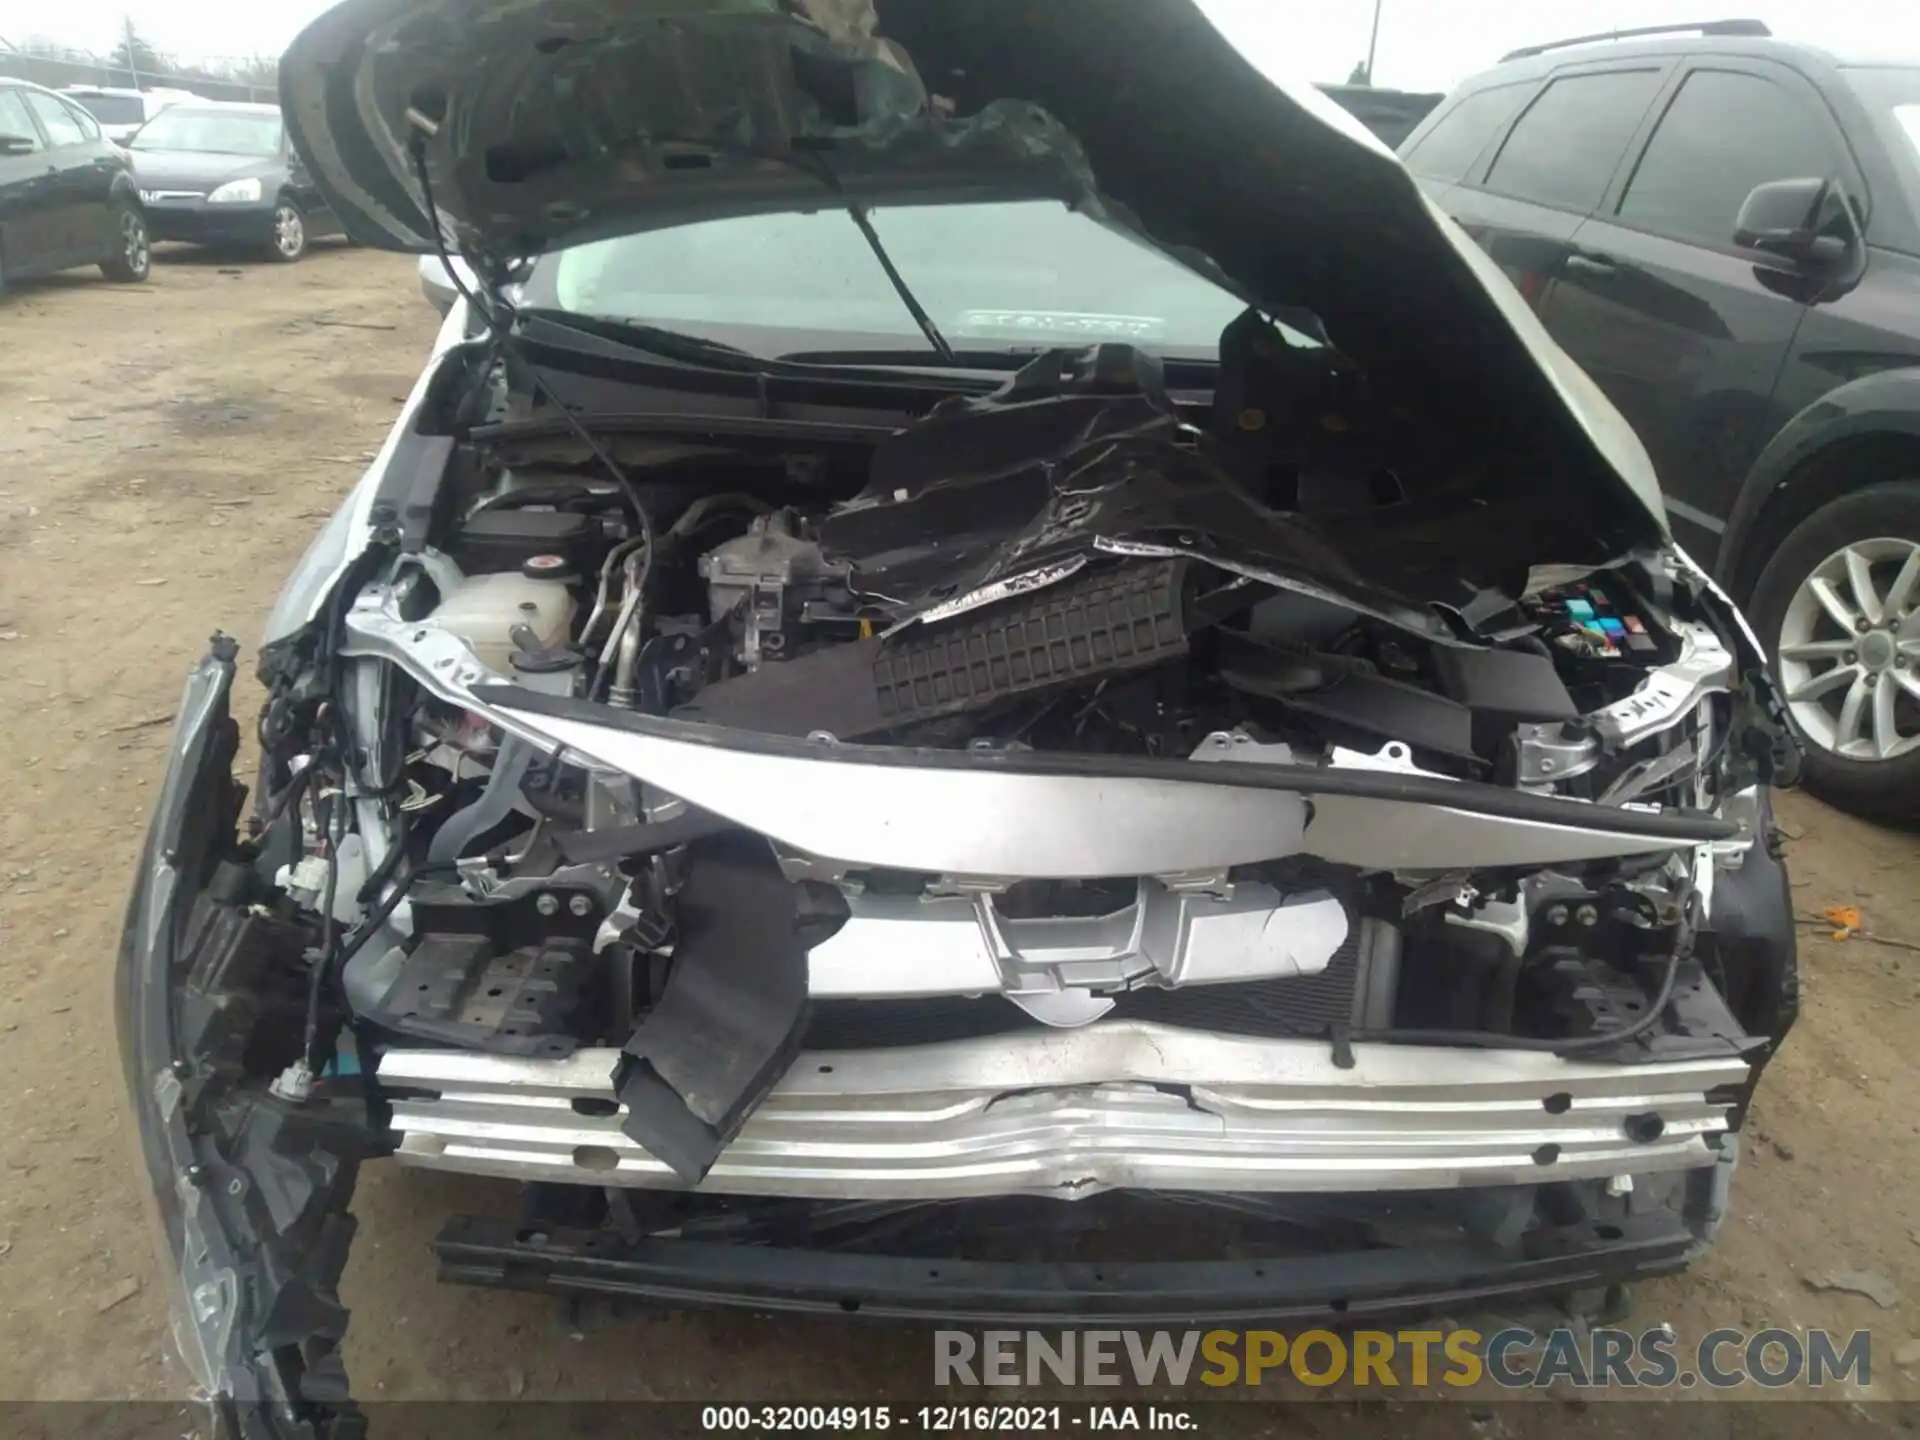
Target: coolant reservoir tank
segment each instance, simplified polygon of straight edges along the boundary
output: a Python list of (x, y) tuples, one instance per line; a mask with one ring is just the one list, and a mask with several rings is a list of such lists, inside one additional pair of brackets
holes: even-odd
[(521, 647), (515, 639), (516, 628), (524, 624), (531, 633), (530, 648), (543, 649), (562, 646), (569, 637), (576, 601), (564, 580), (536, 579), (514, 571), (471, 575), (443, 599), (430, 618), (443, 629), (460, 638), (484, 665), (501, 675), (511, 677), (510, 656)]

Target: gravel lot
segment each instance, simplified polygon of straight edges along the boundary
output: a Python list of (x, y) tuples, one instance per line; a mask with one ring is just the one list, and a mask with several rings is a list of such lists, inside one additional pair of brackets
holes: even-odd
[[(126, 1137), (109, 980), (131, 868), (160, 776), (181, 678), (217, 626), (252, 644), (281, 578), (380, 441), (435, 330), (408, 259), (323, 245), (300, 266), (235, 265), (191, 252), (162, 253), (151, 285), (119, 288), (81, 272), (0, 296), (0, 749), (10, 785), (0, 816), (0, 1165), (0, 1399), (149, 1398), (181, 1394)], [(1896, 1352), (1920, 1362), (1920, 1109), (1912, 1058), (1919, 1043), (1920, 953), (1803, 929), (1804, 1016), (1756, 1104), (1732, 1219), (1716, 1252), (1690, 1276), (1640, 1287), (1635, 1322), (1670, 1321), (1687, 1340), (1719, 1325), (1874, 1329), (1874, 1386), (1854, 1399), (1920, 1399)], [(361, 1233), (345, 1291), (356, 1317), (347, 1352), (357, 1394), (372, 1399), (852, 1399), (923, 1393), (932, 1349), (919, 1332), (728, 1315), (614, 1321), (579, 1333), (538, 1297), (468, 1293), (434, 1283), (429, 1242), (446, 1212), (503, 1204), (498, 1187), (374, 1166), (360, 1186)], [(1920, 942), (1916, 836), (1870, 827), (1791, 794), (1782, 798), (1800, 909), (1857, 903), (1877, 934)], [(1672, 1409), (1552, 1403), (1488, 1411), (1465, 1405), (1407, 1412), (1394, 1429), (1414, 1433), (1631, 1433)], [(1811, 1418), (1797, 1408), (1689, 1405), (1689, 1432), (1803, 1433)], [(1810, 1277), (1845, 1269), (1881, 1271), (1905, 1297), (1888, 1309), (1859, 1294), (1812, 1289)], [(1316, 1413), (1311, 1433), (1360, 1436), (1382, 1429), (1379, 1409), (1338, 1403)], [(1818, 1423), (1892, 1424), (1906, 1407), (1834, 1407)], [(1251, 1410), (1234, 1432), (1260, 1433), (1274, 1422)]]

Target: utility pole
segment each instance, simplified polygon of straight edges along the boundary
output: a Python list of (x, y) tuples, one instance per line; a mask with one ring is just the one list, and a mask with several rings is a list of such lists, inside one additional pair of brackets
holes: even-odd
[(1367, 84), (1371, 85), (1373, 80), (1375, 57), (1382, 7), (1385, 0), (1375, 0), (1373, 19), (1365, 70)]
[[(136, 38), (130, 15), (123, 17), (123, 30), (127, 56), (127, 65), (132, 81), (132, 88), (138, 91), (141, 87), (136, 54)], [(1376, 28), (1377, 26), (1377, 6), (1376, 8)]]

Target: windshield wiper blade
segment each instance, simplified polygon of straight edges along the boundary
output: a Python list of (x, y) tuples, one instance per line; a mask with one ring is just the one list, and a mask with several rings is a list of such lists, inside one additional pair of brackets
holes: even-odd
[[(998, 348), (959, 350), (946, 359), (925, 351), (908, 351), (877, 348), (783, 352), (771, 364), (778, 366), (808, 367), (823, 371), (841, 370), (872, 373), (893, 370), (984, 372), (991, 375), (1013, 375), (1055, 350), (1077, 352), (1090, 347), (1066, 345), (1050, 347), (1018, 345)], [(1219, 358), (1201, 354), (1157, 354), (1167, 389), (1184, 393), (1212, 390), (1218, 382)]]
[(829, 378), (890, 384), (886, 369), (1016, 370), (1041, 353), (946, 352), (945, 356), (922, 350), (897, 350), (796, 352), (773, 357), (649, 325), (546, 307), (528, 307), (514, 310), (515, 323), (534, 321), (538, 329), (524, 336), (538, 344), (544, 337), (563, 347), (569, 343), (563, 336), (586, 337), (633, 353), (636, 358), (657, 359), (720, 373), (778, 379), (817, 380)]
[(828, 366), (871, 366), (913, 368), (943, 368), (1012, 371), (1025, 367), (1046, 352), (1046, 347), (1011, 347), (991, 350), (948, 350), (944, 355), (927, 351), (878, 348), (834, 350), (807, 350), (782, 353), (775, 358), (781, 364)]
[(591, 315), (549, 307), (518, 307), (514, 312), (517, 321), (536, 320), (542, 324), (653, 353), (661, 357), (701, 366), (741, 371), (758, 371), (764, 368), (765, 360), (737, 347), (639, 322)]

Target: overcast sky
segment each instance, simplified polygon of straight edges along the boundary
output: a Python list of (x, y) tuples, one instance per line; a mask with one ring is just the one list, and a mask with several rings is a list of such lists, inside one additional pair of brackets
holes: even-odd
[[(1374, 79), (1382, 86), (1441, 91), (1519, 44), (1610, 29), (1730, 13), (1764, 19), (1778, 35), (1815, 42), (1837, 51), (1920, 59), (1920, 4), (1913, 0), (1730, 0), (1717, 7), (1712, 0), (1564, 0), (1530, 5), (1508, 0), (1384, 0)], [(113, 46), (125, 14), (153, 46), (182, 58), (279, 53), (307, 20), (327, 8), (325, 0), (56, 0), (0, 0), (0, 38), (17, 43), (33, 33), (104, 53)], [(1264, 23), (1288, 28), (1300, 75), (1315, 80), (1342, 80), (1366, 53), (1374, 0), (1231, 0), (1258, 7)], [(1126, 0), (1108, 0), (1117, 16), (1124, 14)]]

